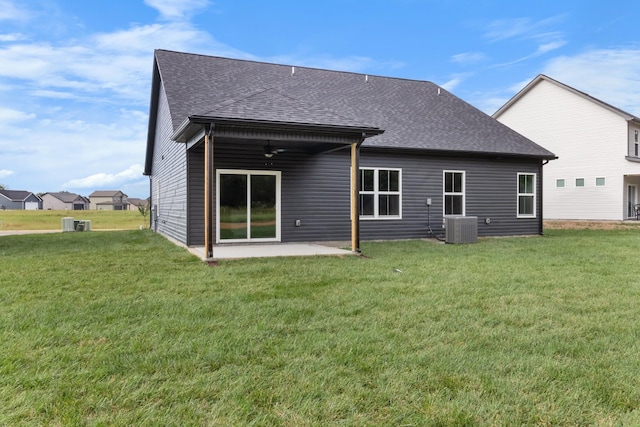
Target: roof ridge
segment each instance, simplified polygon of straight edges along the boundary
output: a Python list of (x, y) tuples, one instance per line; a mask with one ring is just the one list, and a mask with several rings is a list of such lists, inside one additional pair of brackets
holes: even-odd
[(236, 62), (251, 63), (255, 64), (293, 68), (297, 74), (299, 69), (306, 70), (317, 71), (358, 76), (363, 76), (365, 80), (375, 78), (387, 80), (398, 80), (412, 82), (429, 83), (442, 88), (444, 91), (443, 87), (429, 80), (412, 79), (404, 77), (387, 76), (362, 72), (338, 70), (311, 66), (263, 61), (255, 59), (233, 58), (215, 55), (209, 55), (205, 54), (184, 52), (166, 49), (156, 49), (155, 52), (164, 52), (174, 54), (186, 55), (217, 59)]

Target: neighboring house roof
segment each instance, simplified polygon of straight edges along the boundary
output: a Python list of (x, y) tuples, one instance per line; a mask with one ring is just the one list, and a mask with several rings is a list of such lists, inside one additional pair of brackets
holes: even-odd
[(0, 190), (0, 194), (4, 196), (8, 199), (12, 201), (17, 202), (25, 201), (29, 196), (33, 195), (33, 193), (27, 191), (15, 190)]
[(129, 205), (130, 204), (137, 206), (144, 206), (149, 202), (145, 199), (133, 198), (128, 198)]
[(125, 194), (121, 192), (123, 191), (115, 190), (101, 190), (99, 191), (95, 191), (88, 196), (91, 197), (111, 197), (119, 195), (123, 195)]
[(73, 193), (64, 191), (62, 192), (52, 192), (44, 193), (50, 195), (65, 203), (72, 203), (78, 200), (79, 199), (84, 202), (88, 201), (83, 196)]
[(536, 77), (491, 116), (496, 119), (537, 85), (542, 81), (546, 81), (557, 86), (565, 89), (585, 99), (589, 100), (614, 113), (622, 117), (628, 121), (635, 121), (640, 123), (640, 118), (621, 109), (600, 100), (584, 92), (578, 90), (543, 74), (540, 74)]
[(371, 136), (364, 142), (363, 147), (428, 150), (432, 151), (533, 157), (552, 159), (555, 155), (431, 82), (282, 65), (160, 50), (155, 50), (155, 59), (145, 173), (150, 173), (160, 85), (164, 86), (175, 136), (190, 118), (217, 120), (241, 120), (259, 123), (277, 123), (368, 130)]

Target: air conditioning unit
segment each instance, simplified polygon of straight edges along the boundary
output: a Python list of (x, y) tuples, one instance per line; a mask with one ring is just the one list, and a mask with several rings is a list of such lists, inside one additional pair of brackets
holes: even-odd
[(74, 217), (63, 217), (62, 220), (62, 231), (65, 232), (70, 232), (75, 231)]
[(477, 226), (478, 220), (476, 216), (445, 216), (445, 243), (477, 243)]

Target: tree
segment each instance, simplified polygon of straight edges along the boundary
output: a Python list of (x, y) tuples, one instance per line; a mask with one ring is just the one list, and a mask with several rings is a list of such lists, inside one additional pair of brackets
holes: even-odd
[(7, 189), (4, 185), (0, 184), (0, 190), (6, 190)]
[(136, 207), (138, 207), (138, 210), (145, 220), (149, 212), (149, 205), (148, 201), (143, 204), (140, 204)]

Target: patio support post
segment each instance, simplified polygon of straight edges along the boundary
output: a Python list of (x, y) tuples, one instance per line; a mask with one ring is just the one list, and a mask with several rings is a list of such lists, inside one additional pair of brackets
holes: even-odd
[(364, 141), (365, 135), (364, 132), (361, 139), (359, 142), (351, 144), (351, 225), (351, 240), (352, 252), (359, 254), (361, 253), (360, 244), (360, 227), (359, 223), (360, 201), (359, 192), (361, 175), (359, 169), (360, 146)]
[(205, 175), (205, 180), (204, 184), (205, 192), (204, 202), (205, 216), (205, 250), (206, 258), (213, 258), (213, 239), (214, 235), (213, 230), (213, 177), (214, 167), (213, 163), (214, 141), (213, 135), (214, 131), (214, 125), (212, 122), (205, 137)]

